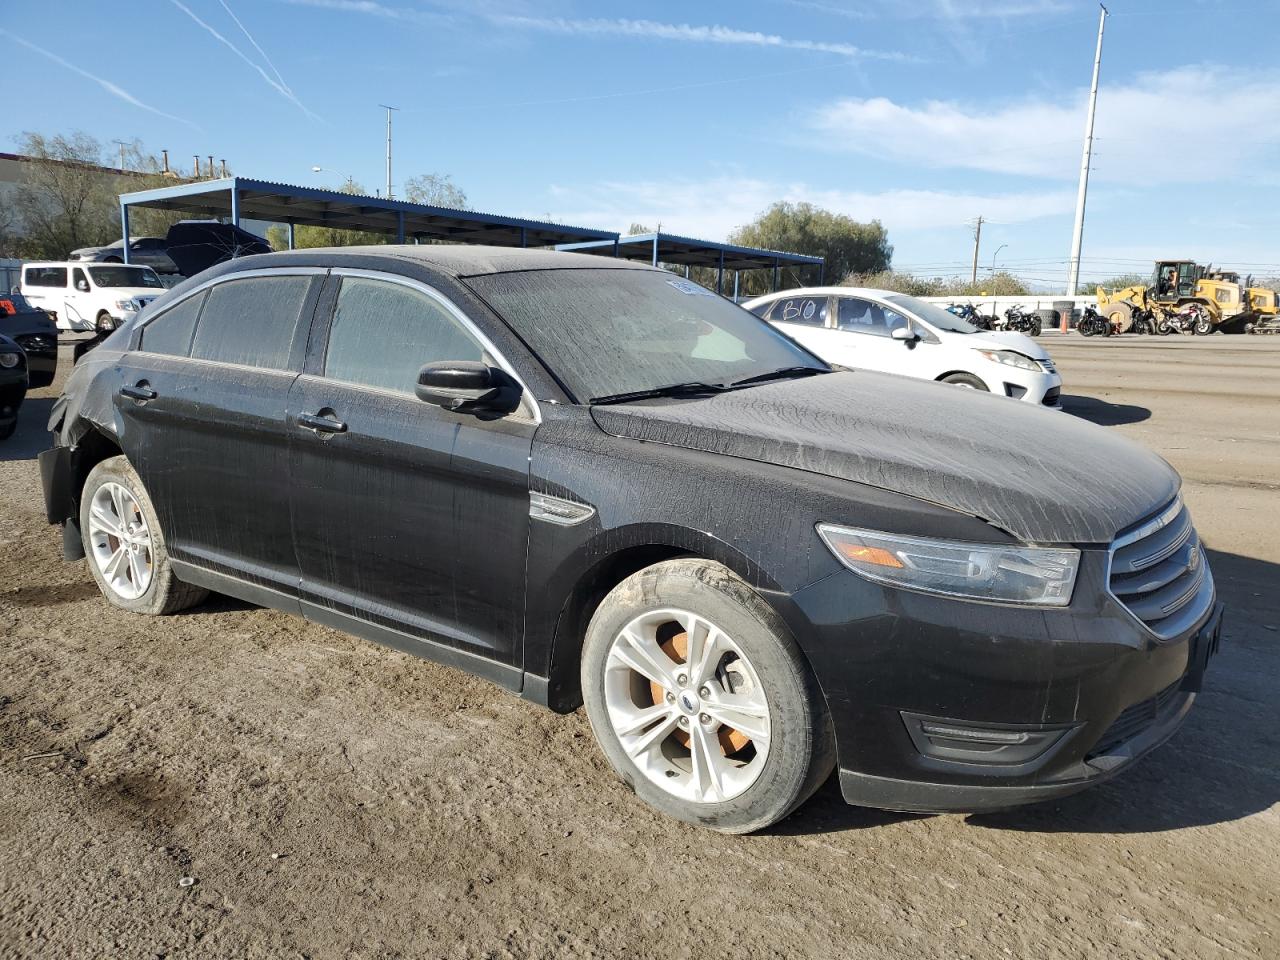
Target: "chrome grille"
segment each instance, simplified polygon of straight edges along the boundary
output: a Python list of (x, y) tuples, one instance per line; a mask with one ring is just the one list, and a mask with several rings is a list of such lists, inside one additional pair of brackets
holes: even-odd
[(1111, 593), (1134, 616), (1161, 638), (1170, 638), (1194, 626), (1211, 609), (1214, 597), (1214, 585), (1202, 547), (1189, 514), (1179, 497), (1171, 504), (1114, 541), (1110, 555), (1109, 586)]

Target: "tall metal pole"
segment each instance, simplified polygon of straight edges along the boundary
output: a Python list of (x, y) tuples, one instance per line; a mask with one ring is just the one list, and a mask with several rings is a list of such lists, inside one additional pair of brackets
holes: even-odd
[(974, 237), (974, 246), (971, 277), (971, 283), (976, 283), (981, 230), (985, 217), (979, 216), (976, 221)]
[(382, 103), (378, 105), (386, 110), (386, 191), (385, 195), (387, 199), (393, 199), (392, 187), (392, 112), (399, 109)]
[(1105, 20), (1108, 15), (1107, 8), (1100, 3), (1100, 18), (1083, 148), (1068, 278), (1066, 294), (1072, 296), (1077, 294), (1088, 181), (1090, 167), (1098, 86)]

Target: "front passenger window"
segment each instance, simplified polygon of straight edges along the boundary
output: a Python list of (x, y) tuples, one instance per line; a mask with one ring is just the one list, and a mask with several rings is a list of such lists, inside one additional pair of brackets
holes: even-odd
[(420, 291), (396, 282), (345, 276), (341, 283), (329, 336), (324, 368), (325, 377), (413, 395), (420, 368), (430, 361), (487, 361), (483, 347), (443, 305)]

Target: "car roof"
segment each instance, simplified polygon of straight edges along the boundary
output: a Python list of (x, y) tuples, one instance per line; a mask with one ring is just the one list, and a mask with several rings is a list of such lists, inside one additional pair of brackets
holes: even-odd
[(328, 262), (337, 263), (358, 258), (365, 263), (382, 259), (389, 264), (406, 261), (421, 264), (457, 277), (466, 277), (510, 272), (579, 269), (661, 270), (648, 265), (618, 258), (542, 249), (462, 244), (407, 244), (403, 245), (378, 245), (304, 249), (263, 254), (235, 261), (248, 269), (287, 265), (291, 260), (303, 265)]
[(761, 302), (795, 296), (866, 295), (882, 298), (895, 295), (904, 295), (899, 292), (875, 288), (840, 286), (817, 286), (811, 287), (795, 288), (763, 295), (746, 302), (750, 303)]

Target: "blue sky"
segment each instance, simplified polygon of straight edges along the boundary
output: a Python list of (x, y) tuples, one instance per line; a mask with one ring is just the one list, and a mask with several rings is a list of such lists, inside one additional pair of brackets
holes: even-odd
[[(618, 229), (638, 221), (717, 240), (777, 199), (806, 200), (858, 218), (883, 220), (895, 246), (895, 266), (930, 275), (968, 272), (972, 217), (984, 215), (982, 269), (996, 262), (1034, 281), (1059, 284), (1065, 276), (1098, 7), (1078, 0), (797, 0), (626, 4), (561, 0), (131, 0), (113, 4), (64, 0), (4, 0), (5, 104), (9, 132), (84, 130), (105, 141), (136, 138), (184, 163), (212, 152), (244, 175), (307, 184), (337, 184), (349, 173), (372, 190), (383, 183), (383, 103), (395, 104), (395, 181), (423, 172), (451, 173), (477, 209)], [(1148, 266), (1156, 256), (1193, 256), (1268, 275), (1280, 274), (1280, 3), (1115, 0), (1107, 26), (1085, 249), (1085, 280)]]

